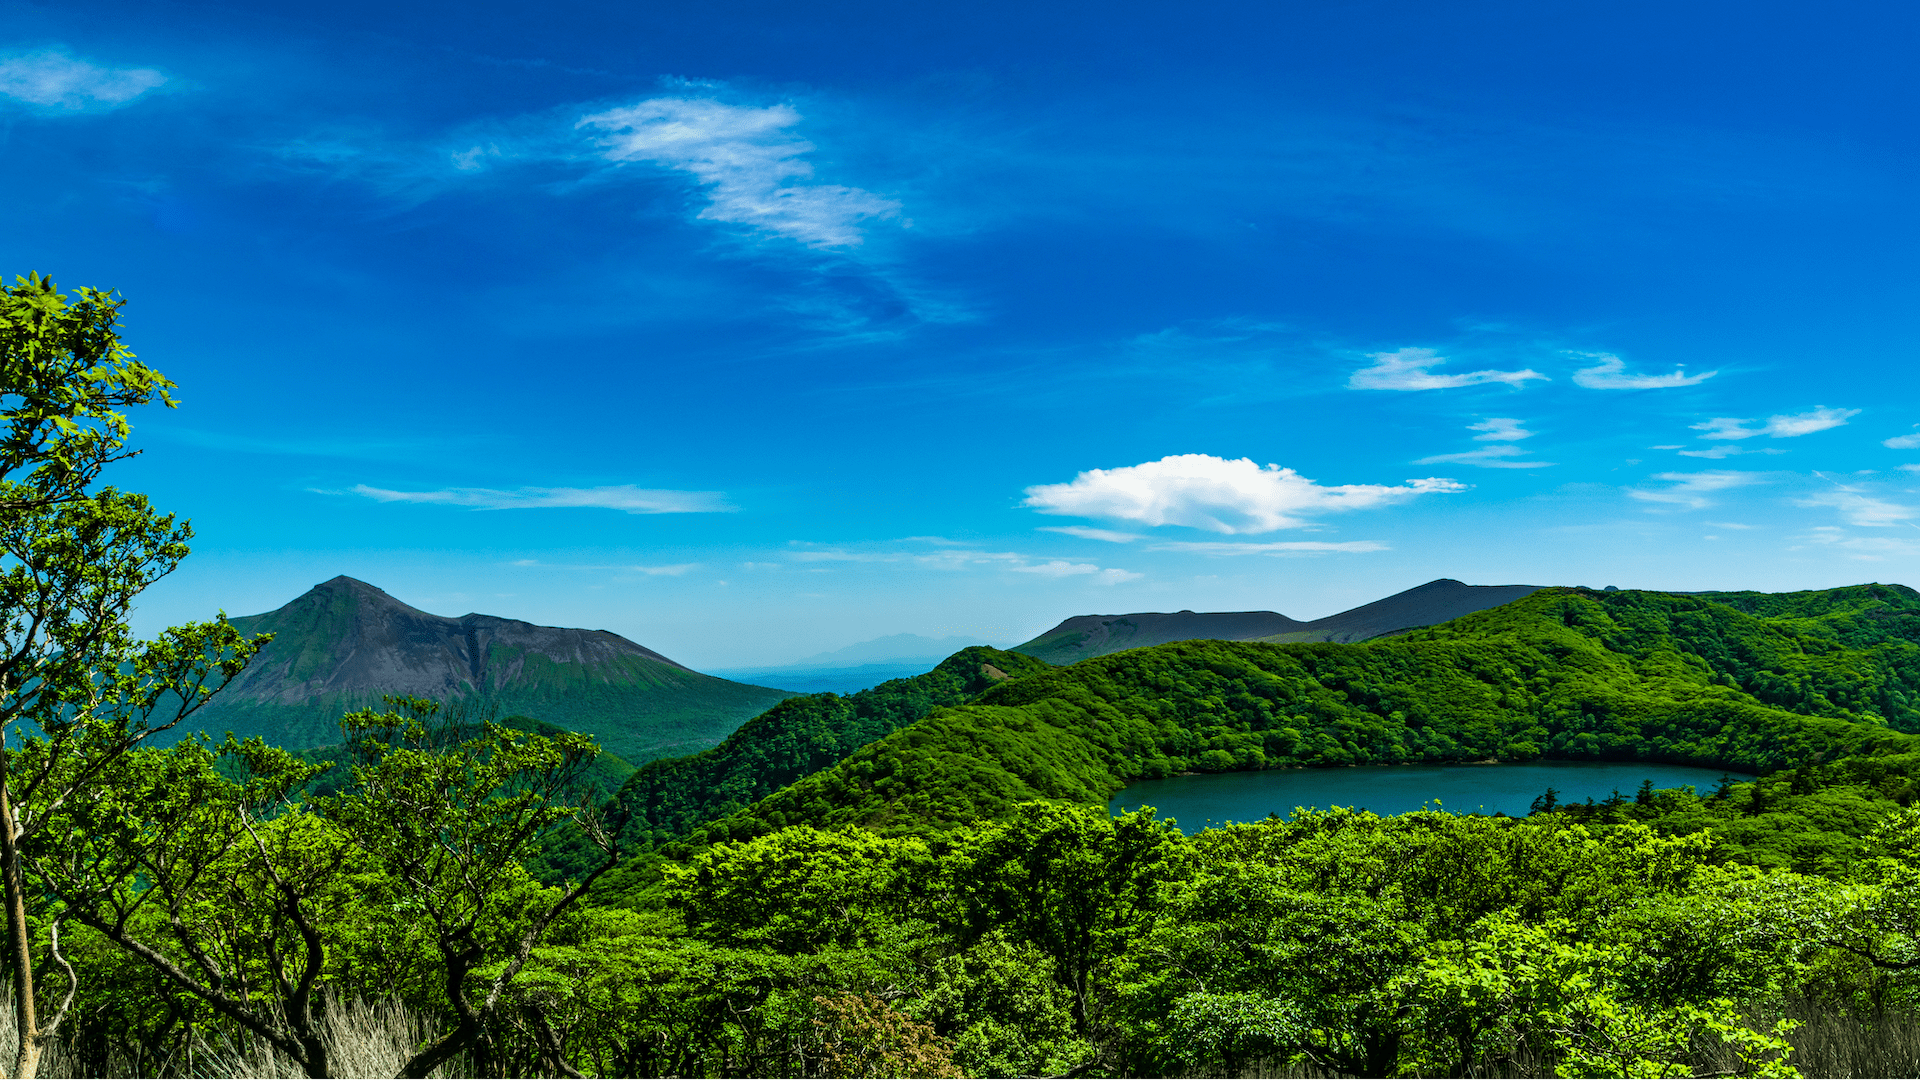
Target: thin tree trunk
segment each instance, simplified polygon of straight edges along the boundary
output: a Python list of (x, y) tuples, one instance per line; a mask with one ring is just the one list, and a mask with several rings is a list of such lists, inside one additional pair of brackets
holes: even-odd
[(35, 1078), (44, 1040), (37, 1023), (30, 939), (26, 919), (26, 905), (17, 842), (19, 834), (4, 773), (0, 775), (0, 870), (4, 879), (4, 901), (15, 970), (15, 1006), (18, 1047), (12, 1075), (22, 1080)]

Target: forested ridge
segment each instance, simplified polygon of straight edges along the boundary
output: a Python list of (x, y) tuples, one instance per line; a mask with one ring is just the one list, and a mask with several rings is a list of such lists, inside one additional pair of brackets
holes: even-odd
[[(694, 831), (701, 838), (748, 837), (792, 824), (841, 825), (930, 834), (980, 818), (996, 818), (1020, 801), (1042, 797), (1099, 805), (1128, 781), (1194, 771), (1538, 758), (1655, 760), (1757, 771), (1920, 749), (1920, 717), (1908, 703), (1920, 689), (1920, 646), (1902, 633), (1920, 623), (1920, 595), (1902, 587), (1870, 585), (1774, 598), (1767, 617), (1743, 612), (1707, 596), (1553, 589), (1436, 627), (1359, 645), (1189, 641), (1112, 654), (998, 683), (964, 705), (943, 708), (762, 801)], [(1811, 698), (1820, 706), (1800, 712), (1790, 706)]]

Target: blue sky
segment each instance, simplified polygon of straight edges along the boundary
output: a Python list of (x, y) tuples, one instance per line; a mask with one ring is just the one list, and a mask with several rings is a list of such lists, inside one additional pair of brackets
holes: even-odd
[(616, 4), (5, 4), (0, 45), (0, 270), (121, 290), (130, 344), (180, 384), (181, 409), (136, 417), (144, 455), (116, 478), (194, 521), (195, 556), (142, 602), (140, 626), (266, 610), (341, 572), (442, 615), (472, 610), (617, 631), (699, 667), (769, 665), (898, 632), (1012, 643), (1079, 612), (1267, 609), (1311, 619), (1433, 579), (1685, 589), (1798, 589), (1876, 580), (1920, 584), (1920, 333), (1914, 16), (1895, 5), (1420, 3)]

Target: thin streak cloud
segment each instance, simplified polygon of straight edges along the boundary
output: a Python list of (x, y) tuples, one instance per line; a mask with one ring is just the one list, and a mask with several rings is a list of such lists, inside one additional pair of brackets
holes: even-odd
[(1761, 436), (1776, 438), (1794, 438), (1845, 425), (1850, 418), (1860, 413), (1861, 409), (1839, 409), (1818, 407), (1805, 413), (1773, 415), (1763, 423), (1748, 419), (1717, 417), (1692, 426), (1693, 430), (1704, 432), (1702, 438), (1712, 440), (1741, 440)]
[(1716, 376), (1717, 370), (1691, 376), (1686, 375), (1683, 365), (1670, 374), (1660, 375), (1629, 374), (1625, 370), (1625, 361), (1619, 357), (1609, 353), (1586, 353), (1575, 355), (1599, 361), (1595, 366), (1579, 370), (1572, 376), (1575, 384), (1588, 389), (1613, 390), (1636, 390), (1681, 387), (1696, 385)]
[(631, 514), (724, 513), (737, 511), (721, 492), (643, 489), (628, 485), (587, 488), (526, 487), (510, 490), (475, 488), (450, 488), (427, 491), (398, 491), (361, 484), (353, 487), (350, 492), (378, 501), (462, 507), (477, 510), (591, 508), (616, 510)]
[(1308, 556), (1338, 553), (1360, 553), (1389, 550), (1388, 545), (1374, 541), (1329, 542), (1303, 541), (1259, 543), (1255, 542), (1204, 542), (1170, 542), (1154, 545), (1147, 550), (1182, 552), (1213, 556), (1265, 555), (1270, 556)]
[(1453, 374), (1439, 374), (1428, 370), (1447, 362), (1446, 358), (1429, 348), (1404, 348), (1394, 352), (1370, 354), (1373, 365), (1354, 371), (1348, 381), (1349, 388), (1406, 391), (1432, 390), (1495, 383), (1517, 386), (1532, 380), (1548, 380), (1547, 376), (1530, 369), (1515, 371), (1485, 370)]
[(167, 76), (155, 69), (106, 67), (77, 58), (60, 48), (0, 56), (0, 94), (20, 102), (71, 112), (102, 111), (123, 106), (168, 82)]

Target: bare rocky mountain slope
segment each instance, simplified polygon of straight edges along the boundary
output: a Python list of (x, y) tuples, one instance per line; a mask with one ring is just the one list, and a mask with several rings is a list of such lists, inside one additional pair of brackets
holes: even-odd
[(1075, 616), (1013, 650), (1059, 665), (1120, 650), (1195, 639), (1284, 642), (1356, 642), (1420, 626), (1433, 625), (1522, 598), (1540, 587), (1524, 585), (1474, 586), (1451, 579), (1440, 579), (1360, 607), (1305, 623), (1271, 611), (1203, 613), (1191, 612)]
[(475, 612), (451, 619), (418, 610), (363, 582), (342, 575), (319, 585), (278, 610), (232, 620), (245, 633), (273, 632), (275, 639), (226, 690), (196, 716), (197, 726), (216, 736), (228, 730), (290, 747), (321, 746), (339, 742), (338, 719), (345, 711), (378, 704), (383, 695), (398, 694), (474, 704), (501, 717), (518, 714), (598, 736), (602, 747), (632, 762), (692, 753), (716, 744), (746, 720), (787, 696), (788, 692), (707, 676), (609, 631), (549, 627)]

